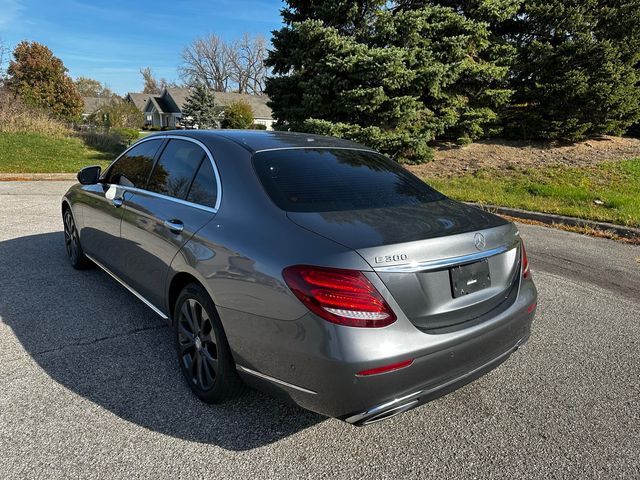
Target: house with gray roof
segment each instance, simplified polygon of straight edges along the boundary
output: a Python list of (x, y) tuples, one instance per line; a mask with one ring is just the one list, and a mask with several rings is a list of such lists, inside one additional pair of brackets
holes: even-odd
[(99, 113), (102, 108), (105, 104), (109, 103), (110, 98), (100, 97), (83, 97), (83, 101), (84, 103), (82, 115), (83, 120), (87, 121), (92, 115)]
[(153, 94), (145, 93), (138, 93), (130, 92), (125, 96), (125, 100), (129, 102), (134, 104), (139, 110), (143, 110), (149, 97), (153, 96)]
[[(182, 109), (190, 93), (190, 88), (166, 88), (158, 95), (129, 93), (125, 99), (135, 104), (144, 114), (146, 125), (161, 128), (175, 128), (180, 126), (180, 120), (182, 116)], [(269, 98), (265, 96), (260, 96), (230, 92), (214, 92), (215, 104), (220, 110), (221, 117), (225, 108), (234, 101), (243, 101), (251, 106), (254, 116), (254, 123), (264, 125), (270, 131), (274, 122), (271, 111), (267, 104)]]

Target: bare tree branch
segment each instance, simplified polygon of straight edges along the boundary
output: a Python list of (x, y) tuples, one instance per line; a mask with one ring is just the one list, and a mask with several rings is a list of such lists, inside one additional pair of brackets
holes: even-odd
[(140, 69), (140, 73), (143, 77), (144, 85), (143, 93), (155, 94), (160, 93), (161, 88), (158, 80), (154, 76), (150, 67), (147, 67)]
[(183, 62), (179, 69), (181, 77), (186, 83), (191, 84), (198, 82), (202, 83), (208, 88), (214, 91), (227, 91), (231, 76), (231, 69), (230, 48), (221, 38), (214, 34), (209, 35), (195, 40), (183, 50), (182, 55)]
[(267, 73), (267, 69), (264, 64), (267, 53), (266, 44), (264, 37), (260, 35), (253, 37), (245, 33), (241, 39), (233, 43), (232, 50), (234, 54), (232, 57), (232, 78), (236, 85), (237, 89), (240, 93), (247, 93), (259, 95), (263, 93)]
[(179, 69), (181, 77), (187, 84), (201, 83), (213, 91), (227, 91), (231, 89), (241, 93), (262, 94), (264, 89), (267, 72), (264, 62), (267, 53), (266, 46), (266, 40), (261, 36), (252, 37), (245, 33), (242, 38), (229, 44), (219, 37), (213, 34), (195, 40), (183, 50), (182, 55), (183, 62)]

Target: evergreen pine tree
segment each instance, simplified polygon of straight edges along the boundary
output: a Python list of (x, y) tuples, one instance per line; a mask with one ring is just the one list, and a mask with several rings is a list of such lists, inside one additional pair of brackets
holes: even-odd
[(640, 61), (640, 3), (636, 0), (629, 2), (602, 0), (529, 0), (523, 3), (519, 13), (504, 26), (502, 33), (518, 50), (517, 60), (513, 68), (512, 87), (515, 91), (514, 102), (506, 125), (518, 135), (526, 137), (576, 140), (592, 134), (622, 134), (632, 124), (640, 119), (640, 73), (638, 69)]
[(197, 128), (201, 129), (216, 128), (218, 125), (218, 114), (216, 113), (214, 93), (200, 82), (196, 82), (193, 86), (189, 95), (186, 100), (182, 110), (181, 122), (188, 128)]
[[(507, 69), (480, 55), (489, 47), (489, 33), (485, 23), (467, 18), (452, 8), (431, 3), (404, 6), (378, 0), (289, 0), (283, 15), (286, 25), (274, 34), (274, 50), (270, 52), (267, 63), (277, 75), (268, 81), (267, 90), (278, 127), (346, 137), (367, 144), (406, 162), (421, 162), (431, 157), (428, 142), (458, 126), (455, 136), (467, 138), (484, 134), (483, 127), (495, 118), (491, 102), (486, 99), (492, 95), (485, 87), (497, 78), (505, 78)], [(507, 98), (502, 90), (494, 95)]]

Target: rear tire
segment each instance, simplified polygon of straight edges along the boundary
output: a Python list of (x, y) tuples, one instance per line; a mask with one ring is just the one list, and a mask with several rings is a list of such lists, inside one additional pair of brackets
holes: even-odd
[(173, 317), (174, 331), (178, 361), (185, 380), (197, 397), (207, 403), (220, 403), (238, 396), (245, 387), (237, 373), (231, 352), (214, 304), (202, 286), (196, 283), (191, 283), (182, 290), (175, 305)]
[(66, 251), (70, 262), (73, 268), (80, 270), (89, 268), (93, 266), (93, 263), (86, 256), (81, 246), (79, 237), (74, 218), (70, 208), (66, 208), (63, 213), (64, 233)]

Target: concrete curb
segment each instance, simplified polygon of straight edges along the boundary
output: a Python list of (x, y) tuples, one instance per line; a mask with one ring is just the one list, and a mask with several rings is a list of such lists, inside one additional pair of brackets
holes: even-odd
[(494, 213), (506, 215), (517, 218), (536, 221), (550, 225), (555, 224), (561, 224), (578, 227), (587, 227), (603, 231), (609, 231), (626, 238), (640, 238), (640, 229), (613, 224), (605, 222), (601, 222), (566, 216), (524, 210), (513, 208), (467, 202), (464, 202)]
[(0, 181), (70, 181), (77, 180), (76, 173), (0, 173)]

